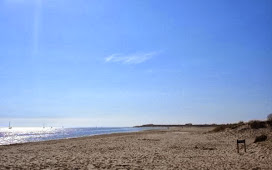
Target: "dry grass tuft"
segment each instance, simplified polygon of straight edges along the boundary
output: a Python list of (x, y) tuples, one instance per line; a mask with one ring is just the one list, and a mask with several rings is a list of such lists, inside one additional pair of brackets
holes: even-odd
[(231, 129), (235, 129), (245, 124), (243, 123), (245, 122), (240, 121), (239, 123), (229, 124), (216, 125), (218, 126), (211, 131), (214, 132), (219, 132), (223, 131), (228, 128)]
[(266, 122), (264, 121), (260, 121), (254, 120), (252, 121), (251, 121), (248, 123), (251, 128), (253, 129), (266, 128)]

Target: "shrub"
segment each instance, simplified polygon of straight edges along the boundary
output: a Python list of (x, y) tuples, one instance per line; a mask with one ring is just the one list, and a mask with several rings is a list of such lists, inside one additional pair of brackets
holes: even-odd
[(267, 123), (271, 128), (272, 126), (272, 120), (268, 120)]
[(239, 121), (238, 124), (239, 125), (244, 125), (244, 122), (243, 121)]
[(267, 118), (268, 121), (272, 121), (272, 113), (268, 115)]
[(234, 123), (236, 124), (229, 124), (228, 123), (227, 128), (234, 129), (238, 128), (238, 127), (242, 125), (240, 124)]
[(213, 132), (218, 132), (223, 131), (228, 128), (231, 129), (235, 129), (245, 124), (244, 123), (244, 122), (239, 121), (241, 122), (237, 123), (229, 124), (224, 124), (216, 126), (212, 131)]
[(265, 141), (267, 138), (267, 136), (265, 135), (260, 135), (262, 136), (257, 136), (255, 139), (254, 143)]
[(259, 121), (256, 120), (249, 122), (250, 127), (253, 129), (266, 128), (266, 123), (262, 121)]
[(212, 132), (217, 132), (224, 131), (226, 129), (226, 125), (219, 125), (213, 129)]

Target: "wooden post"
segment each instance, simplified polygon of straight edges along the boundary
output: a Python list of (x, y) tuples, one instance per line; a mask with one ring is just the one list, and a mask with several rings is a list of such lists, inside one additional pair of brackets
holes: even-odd
[(244, 149), (246, 153), (246, 142), (244, 142)]
[(239, 153), (239, 143), (237, 139), (237, 153)]

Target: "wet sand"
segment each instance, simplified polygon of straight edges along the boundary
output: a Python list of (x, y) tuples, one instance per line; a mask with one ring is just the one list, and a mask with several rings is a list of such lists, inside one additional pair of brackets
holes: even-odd
[[(266, 129), (262, 130), (247, 130), (239, 133), (233, 130), (228, 130), (224, 132), (212, 133), (207, 133), (212, 128), (173, 128), (162, 130), (154, 130), (141, 132), (103, 135), (69, 139), (10, 145), (8, 146), (0, 146), (0, 169), (271, 169), (272, 165), (272, 153), (271, 130)], [(247, 145), (247, 152), (245, 153), (241, 147), (239, 155), (236, 148), (236, 140), (239, 139), (246, 139)], [(255, 136), (263, 133), (268, 135), (268, 141), (257, 143), (253, 143)]]

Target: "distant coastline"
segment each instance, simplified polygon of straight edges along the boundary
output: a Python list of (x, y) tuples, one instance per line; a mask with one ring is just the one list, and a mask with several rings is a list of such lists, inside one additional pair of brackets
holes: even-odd
[(212, 127), (221, 126), (217, 124), (193, 124), (190, 123), (186, 124), (146, 124), (137, 126), (133, 126), (138, 128), (141, 127)]

